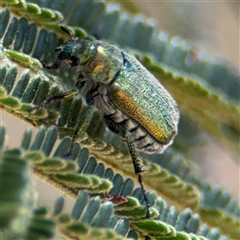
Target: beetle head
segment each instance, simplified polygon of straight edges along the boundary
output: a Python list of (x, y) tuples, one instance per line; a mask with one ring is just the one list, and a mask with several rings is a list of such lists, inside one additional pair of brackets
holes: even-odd
[(60, 53), (58, 53), (56, 61), (60, 63), (61, 62), (67, 63), (70, 67), (75, 67), (79, 65), (85, 64), (91, 57), (93, 54), (94, 50), (95, 49), (91, 47), (92, 45), (90, 41), (82, 39), (77, 39), (75, 40), (71, 40), (67, 42), (61, 46), (57, 48), (56, 49), (55, 51)]
[(87, 40), (81, 39), (74, 39), (73, 35), (72, 34), (66, 27), (62, 26), (60, 26), (62, 30), (69, 34), (70, 36), (70, 40), (66, 42), (62, 45), (56, 48), (55, 51), (57, 55), (54, 61), (51, 66), (48, 66), (43, 63), (42, 63), (45, 68), (51, 69), (55, 69), (59, 68), (62, 64), (66, 64), (70, 67), (75, 67), (79, 65), (79, 64), (83, 64), (87, 62), (90, 57), (91, 57), (93, 50), (91, 47), (91, 42)]
[(57, 59), (56, 57), (55, 63), (58, 63), (58, 65), (63, 62), (63, 63), (67, 64), (71, 67), (73, 67), (77, 66), (80, 62), (79, 58), (74, 54), (75, 42), (77, 40), (71, 40), (60, 46), (55, 49), (56, 52), (58, 52)]

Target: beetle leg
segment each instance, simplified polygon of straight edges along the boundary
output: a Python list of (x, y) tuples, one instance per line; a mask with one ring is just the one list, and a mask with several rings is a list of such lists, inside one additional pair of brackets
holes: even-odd
[(94, 108), (92, 104), (91, 106), (88, 106), (83, 116), (84, 117), (79, 118), (79, 121), (74, 130), (73, 135), (71, 142), (70, 147), (66, 155), (64, 156), (69, 157), (72, 153), (74, 143), (75, 142), (78, 135), (80, 133), (84, 130), (86, 126), (89, 121), (92, 114)]
[[(78, 94), (84, 86), (85, 85), (85, 81), (78, 81), (76, 85), (76, 89), (71, 90), (67, 92), (60, 93), (60, 94), (49, 98), (44, 101), (38, 105), (30, 109), (29, 112), (31, 112), (41, 107), (45, 107), (49, 105), (51, 103), (64, 100), (65, 99), (71, 98)], [(82, 120), (82, 117), (79, 122), (75, 128), (74, 131), (70, 147), (68, 153), (65, 155), (68, 156), (72, 153), (73, 143), (75, 142), (78, 132), (83, 130), (90, 118), (93, 107), (91, 106), (92, 107), (88, 107), (87, 111), (86, 111), (84, 116)]]
[(78, 94), (84, 86), (85, 85), (85, 81), (78, 81), (76, 85), (76, 89), (73, 89), (67, 92), (60, 93), (60, 94), (49, 98), (44, 101), (38, 105), (30, 109), (29, 112), (31, 112), (41, 107), (45, 107), (54, 102), (62, 101), (62, 100), (66, 99), (71, 98)]
[(72, 97), (78, 94), (80, 92), (76, 89), (73, 89), (73, 90), (66, 92), (60, 94), (49, 98), (44, 101), (38, 105), (30, 109), (29, 112), (31, 112), (41, 107), (45, 107), (49, 105), (51, 103), (64, 100), (65, 99), (71, 98)]
[(138, 181), (141, 187), (142, 192), (146, 206), (147, 211), (146, 214), (146, 218), (148, 218), (149, 220), (150, 216), (150, 206), (149, 201), (147, 197), (145, 188), (144, 187), (142, 178), (141, 174), (138, 174)]
[[(66, 155), (67, 157), (71, 155), (74, 143), (77, 137), (78, 133), (81, 133), (85, 128), (89, 121), (92, 114), (94, 108), (93, 103), (94, 105), (94, 101), (92, 97), (92, 92), (96, 91), (93, 89), (91, 89), (87, 92), (86, 97), (86, 101), (88, 106), (84, 114), (83, 113), (83, 117), (79, 118), (79, 121), (76, 126), (73, 133), (73, 137), (72, 138), (70, 147)], [(82, 82), (80, 83), (84, 83), (86, 82)]]
[(144, 170), (143, 168), (143, 164), (138, 152), (137, 152), (133, 142), (132, 139), (132, 137), (130, 133), (125, 131), (125, 129), (120, 125), (116, 123), (110, 119), (106, 116), (104, 116), (104, 117), (106, 124), (110, 130), (120, 136), (125, 138), (127, 142), (128, 147), (132, 160), (135, 172), (135, 174), (138, 174), (138, 181), (141, 187), (142, 192), (146, 206), (147, 209), (146, 218), (150, 218), (150, 205), (148, 199), (146, 195), (146, 191), (144, 187), (142, 178), (141, 174)]
[(95, 90), (96, 89), (91, 89), (87, 92), (86, 97), (86, 101), (88, 106), (85, 112), (83, 117), (81, 118), (80, 119), (78, 123), (75, 128), (74, 134), (75, 138), (73, 137), (72, 143), (73, 143), (76, 138), (77, 134), (82, 131), (83, 131), (89, 121), (94, 108), (94, 101), (92, 95), (92, 94)]
[(141, 187), (142, 192), (145, 202), (147, 210), (146, 217), (146, 218), (150, 218), (150, 205), (148, 199), (146, 195), (146, 191), (144, 187), (142, 177), (140, 173), (144, 171), (143, 166), (142, 160), (139, 155), (139, 154), (136, 150), (136, 149), (132, 140), (132, 137), (130, 133), (128, 131), (125, 136), (130, 154), (132, 158), (133, 163), (135, 172), (135, 174), (138, 174), (138, 181)]
[(144, 172), (142, 160), (141, 159), (138, 152), (137, 152), (133, 142), (132, 139), (132, 137), (130, 133), (128, 131), (125, 135), (125, 136), (127, 143), (130, 154), (132, 158), (135, 172), (135, 174), (140, 174), (138, 173)]

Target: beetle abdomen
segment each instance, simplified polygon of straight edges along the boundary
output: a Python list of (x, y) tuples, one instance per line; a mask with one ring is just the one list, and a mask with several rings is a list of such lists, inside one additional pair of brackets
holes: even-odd
[(109, 103), (109, 99), (107, 94), (107, 90), (106, 86), (102, 85), (98, 87), (98, 88), (92, 95), (94, 102), (94, 106), (103, 114), (105, 118), (109, 119), (118, 124), (122, 126), (126, 131), (130, 132), (133, 141), (137, 149), (142, 152), (149, 153), (160, 153), (170, 144), (164, 145), (160, 143), (153, 137), (149, 133), (146, 129), (135, 120), (114, 106), (110, 104)]

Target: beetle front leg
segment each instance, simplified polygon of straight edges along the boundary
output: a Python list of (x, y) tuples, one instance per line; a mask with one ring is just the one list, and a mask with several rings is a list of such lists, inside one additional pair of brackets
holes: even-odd
[(67, 92), (65, 92), (60, 94), (49, 98), (44, 101), (38, 105), (30, 109), (29, 112), (31, 112), (41, 107), (45, 107), (49, 105), (51, 103), (61, 101), (65, 99), (71, 98), (72, 97), (78, 94), (78, 90), (75, 89)]
[[(50, 104), (54, 102), (62, 101), (62, 100), (66, 99), (71, 98), (79, 93), (79, 90), (77, 89), (73, 89), (73, 90), (66, 92), (60, 94), (49, 98), (44, 101), (38, 105), (30, 109), (29, 112), (30, 113), (39, 108), (48, 106)], [(68, 153), (71, 152), (73, 147), (73, 145), (72, 147), (74, 140), (75, 142), (76, 137), (77, 136), (73, 135), (73, 140), (71, 142), (70, 150), (68, 151), (67, 156), (71, 155)]]
[(78, 90), (74, 89), (73, 90), (66, 92), (60, 94), (49, 98), (43, 101), (43, 102), (36, 106), (30, 109), (29, 112), (31, 112), (41, 107), (45, 107), (49, 105), (51, 103), (61, 101), (65, 99), (71, 98), (72, 97), (78, 94)]
[(76, 89), (73, 89), (69, 91), (61, 93), (58, 95), (53, 96), (43, 101), (43, 102), (36, 106), (30, 109), (29, 112), (31, 112), (41, 107), (45, 107), (54, 102), (62, 101), (62, 100), (74, 97), (76, 95), (81, 91), (85, 84), (85, 81), (79, 81), (78, 83), (77, 81)]

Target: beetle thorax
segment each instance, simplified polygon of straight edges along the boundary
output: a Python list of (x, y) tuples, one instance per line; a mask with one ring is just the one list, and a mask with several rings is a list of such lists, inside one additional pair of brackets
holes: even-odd
[[(91, 79), (91, 80), (105, 84), (109, 84), (116, 76), (123, 67), (123, 60), (121, 52), (119, 49), (114, 49), (107, 47), (106, 47), (104, 43), (98, 40), (96, 44), (96, 42), (91, 46), (92, 50), (92, 54), (91, 56), (86, 63), (81, 65), (81, 71), (83, 75), (86, 79)], [(81, 58), (81, 54), (79, 57)]]

